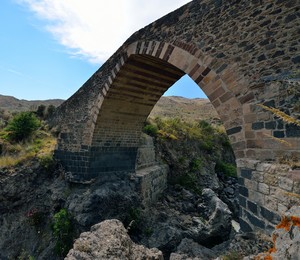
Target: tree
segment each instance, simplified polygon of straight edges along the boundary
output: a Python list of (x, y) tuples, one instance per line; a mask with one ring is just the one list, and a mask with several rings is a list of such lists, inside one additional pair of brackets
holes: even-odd
[(52, 117), (56, 109), (57, 108), (53, 105), (49, 105), (47, 111), (47, 118), (46, 116), (47, 119)]
[(31, 112), (21, 112), (13, 117), (11, 121), (10, 120), (5, 130), (7, 133), (8, 138), (13, 141), (22, 141), (29, 137), (30, 136), (39, 128), (40, 124), (40, 122), (35, 115)]
[(43, 119), (45, 117), (46, 111), (46, 106), (44, 105), (39, 105), (37, 109), (36, 114), (38, 117)]

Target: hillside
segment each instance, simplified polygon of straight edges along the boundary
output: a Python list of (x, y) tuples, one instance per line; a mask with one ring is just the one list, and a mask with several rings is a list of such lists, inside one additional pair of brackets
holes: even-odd
[[(177, 117), (185, 121), (192, 121), (202, 119), (210, 121), (214, 119), (220, 119), (216, 111), (208, 99), (199, 98), (191, 99), (186, 98), (177, 96), (163, 96), (158, 102), (153, 109), (149, 116), (149, 117), (153, 119), (157, 117), (166, 118), (173, 118)], [(25, 100), (20, 100), (12, 96), (8, 96), (0, 95), (0, 109), (11, 111), (11, 112), (16, 111), (20, 112), (21, 111), (36, 110), (39, 105), (43, 105), (47, 106), (51, 105), (58, 106), (65, 100), (58, 99), (29, 101)]]
[(46, 106), (53, 105), (56, 107), (60, 105), (64, 100), (59, 99), (43, 100), (27, 101), (29, 100), (20, 100), (14, 97), (10, 96), (0, 95), (0, 109), (2, 109), (12, 111), (16, 111), (20, 112), (21, 111), (36, 110), (39, 105), (44, 105)]
[(192, 121), (201, 119), (205, 120), (220, 119), (216, 111), (208, 99), (199, 98), (191, 99), (186, 98), (177, 96), (163, 96), (158, 102), (153, 109), (149, 116), (150, 118), (154, 118), (158, 116), (164, 118), (173, 118), (177, 117), (185, 121)]

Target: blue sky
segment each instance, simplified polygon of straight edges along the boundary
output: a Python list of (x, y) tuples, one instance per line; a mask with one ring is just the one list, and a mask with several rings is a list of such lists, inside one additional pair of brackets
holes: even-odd
[[(37, 100), (59, 98), (66, 99), (71, 96), (132, 33), (165, 14), (188, 2), (184, 0), (165, 0), (163, 5), (159, 0), (152, 0), (151, 4), (143, 0), (127, 0), (126, 5), (119, 4), (119, 0), (84, 0), (0, 0), (0, 94), (14, 96), (20, 99)], [(189, 97), (206, 97), (192, 80), (186, 76), (169, 89), (166, 95), (175, 95)], [(159, 2), (162, 10), (158, 11), (156, 6)], [(117, 12), (115, 6), (119, 7)], [(121, 23), (123, 27), (119, 28)]]

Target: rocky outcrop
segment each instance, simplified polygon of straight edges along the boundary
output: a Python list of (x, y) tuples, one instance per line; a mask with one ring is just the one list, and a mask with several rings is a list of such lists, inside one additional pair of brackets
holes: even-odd
[(107, 220), (95, 225), (91, 227), (91, 232), (83, 232), (75, 242), (73, 248), (69, 252), (65, 260), (76, 260), (78, 259), (91, 260), (120, 259), (137, 260), (141, 259), (162, 260), (163, 258), (162, 252), (157, 249), (149, 249), (141, 245), (134, 244), (130, 238), (126, 230), (121, 222), (113, 219), (114, 220)]
[(54, 215), (63, 208), (67, 211), (70, 217), (73, 233), (69, 239), (72, 241), (83, 232), (89, 230), (91, 226), (106, 219), (117, 218), (124, 221), (127, 217), (131, 208), (136, 208), (139, 204), (138, 195), (134, 192), (135, 182), (128, 180), (113, 182), (109, 182), (104, 184), (95, 182), (88, 185), (72, 184), (67, 182), (64, 177), (64, 172), (59, 166), (52, 172), (48, 171), (41, 166), (37, 160), (33, 160), (24, 165), (19, 165), (18, 169), (0, 169), (0, 176), (0, 259), (28, 259), (30, 255), (36, 259), (60, 259), (55, 250), (55, 240), (51, 227), (54, 220)]
[(106, 219), (117, 218), (121, 220), (125, 219), (130, 209), (133, 208), (138, 207), (138, 199), (137, 195), (134, 191), (134, 183), (126, 181), (118, 181), (114, 182), (108, 182), (104, 184), (99, 184), (95, 183), (89, 186), (85, 186), (79, 189), (78, 188), (71, 193), (65, 203), (66, 206), (71, 213), (78, 224), (86, 230), (95, 224)]
[(232, 219), (231, 214), (232, 214), (227, 205), (219, 199), (215, 193), (210, 189), (204, 189), (202, 192), (203, 203), (197, 206), (204, 209), (204, 220), (196, 217), (193, 218), (193, 221), (196, 225), (190, 228), (188, 232), (193, 239), (201, 244), (208, 246), (208, 247), (222, 242), (228, 239), (231, 229), (231, 221)]
[(55, 259), (54, 248), (50, 226), (51, 216), (56, 207), (60, 206), (60, 200), (51, 200), (52, 190), (64, 189), (65, 186), (63, 182), (54, 179), (45, 172), (35, 159), (30, 164), (24, 165), (19, 165), (18, 169), (0, 169), (0, 176), (0, 259), (18, 259), (20, 255), (28, 255), (36, 257), (38, 252), (39, 259)]
[(170, 260), (180, 260), (191, 259), (195, 260), (208, 259), (213, 259), (217, 257), (217, 254), (212, 250), (200, 245), (192, 240), (190, 239), (186, 239), (186, 238), (181, 241), (181, 242), (177, 249), (176, 253), (172, 253), (170, 256)]
[(186, 238), (190, 239), (206, 247), (212, 247), (228, 239), (231, 231), (231, 213), (227, 205), (218, 198), (215, 192), (210, 189), (204, 189), (201, 194), (195, 194), (179, 186), (174, 186), (168, 188), (162, 200), (149, 209), (149, 215), (147, 213), (139, 234), (144, 234), (136, 240), (149, 247), (155, 247), (161, 250), (166, 257), (177, 250), (179, 244)]
[(220, 187), (218, 191), (218, 196), (229, 208), (232, 213), (232, 218), (238, 221), (239, 217), (239, 205), (238, 196), (239, 192), (238, 189), (238, 183), (237, 178), (233, 177), (228, 177), (221, 173), (218, 173), (217, 175), (219, 179)]

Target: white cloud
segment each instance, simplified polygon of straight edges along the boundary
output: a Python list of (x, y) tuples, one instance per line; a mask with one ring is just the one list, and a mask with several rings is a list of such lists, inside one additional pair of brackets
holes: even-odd
[(118, 49), (122, 44), (131, 34), (164, 15), (189, 2), (188, 0), (153, 0), (149, 1), (143, 0), (17, 0), (17, 2), (26, 6), (37, 16), (41, 19), (46, 21), (46, 28), (55, 38), (58, 42), (71, 50), (72, 55), (80, 56), (94, 63), (102, 63)]

